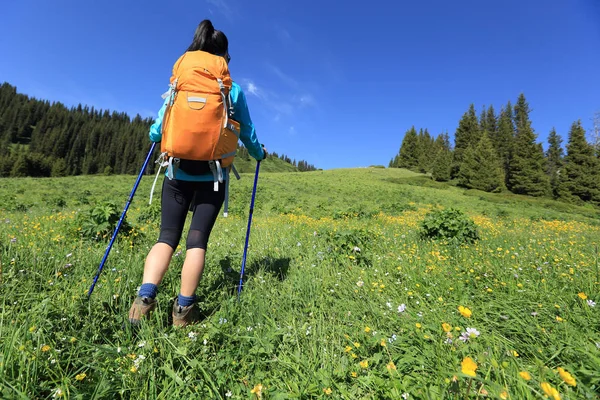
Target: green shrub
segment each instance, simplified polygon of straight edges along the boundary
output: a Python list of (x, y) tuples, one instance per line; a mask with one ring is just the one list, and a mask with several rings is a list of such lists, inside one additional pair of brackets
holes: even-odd
[(476, 226), (472, 220), (460, 210), (449, 208), (450, 209), (438, 210), (429, 213), (421, 223), (420, 237), (424, 239), (432, 239), (445, 241), (455, 243), (471, 243), (479, 239), (479, 235)]
[[(81, 237), (97, 241), (106, 240), (110, 240), (120, 218), (122, 211), (112, 202), (104, 202), (87, 211), (80, 213), (75, 221), (75, 226)], [(133, 228), (125, 218), (122, 224), (119, 232), (119, 236), (127, 237)]]

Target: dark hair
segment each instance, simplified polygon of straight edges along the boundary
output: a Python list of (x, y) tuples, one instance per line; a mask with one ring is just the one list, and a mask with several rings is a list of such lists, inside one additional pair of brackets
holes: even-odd
[(216, 55), (225, 55), (228, 51), (228, 40), (226, 36), (222, 31), (216, 30), (210, 20), (203, 20), (198, 26), (195, 32), (194, 38), (187, 51), (196, 51), (201, 50)]

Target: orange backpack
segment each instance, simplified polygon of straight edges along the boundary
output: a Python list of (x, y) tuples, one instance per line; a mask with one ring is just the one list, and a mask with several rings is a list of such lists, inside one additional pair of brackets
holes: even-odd
[[(159, 168), (151, 190), (150, 199), (151, 204), (155, 186), (162, 167), (167, 167), (167, 177), (172, 180), (181, 161), (207, 161), (214, 178), (214, 190), (218, 192), (218, 185), (223, 182), (224, 178), (232, 170), (238, 180), (239, 176), (233, 165), (240, 133), (240, 124), (233, 119), (233, 108), (229, 93), (233, 84), (225, 58), (202, 51), (191, 51), (183, 54), (174, 65), (169, 87), (163, 98), (168, 100), (162, 123), (161, 155), (157, 161)], [(228, 180), (225, 189), (225, 204), (224, 215), (227, 216), (228, 204)]]
[(215, 161), (222, 167), (227, 167), (232, 164), (236, 153), (240, 130), (239, 123), (233, 119), (233, 108), (229, 95), (232, 83), (227, 63), (224, 58), (202, 51), (190, 51), (181, 56), (174, 65), (169, 90), (165, 95), (169, 98), (162, 125), (162, 133), (161, 150), (166, 156), (184, 160)]

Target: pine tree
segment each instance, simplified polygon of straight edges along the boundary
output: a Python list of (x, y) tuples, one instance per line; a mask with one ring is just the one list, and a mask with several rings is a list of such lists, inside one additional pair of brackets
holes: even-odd
[(536, 143), (536, 137), (529, 118), (530, 109), (524, 95), (521, 94), (515, 107), (515, 122), (516, 132), (509, 162), (509, 175), (507, 181), (509, 190), (517, 194), (522, 194), (534, 196), (543, 196), (550, 193), (550, 185), (548, 177), (545, 172), (545, 162), (543, 150), (540, 144)]
[(402, 143), (399, 154), (398, 165), (399, 168), (405, 168), (414, 170), (418, 167), (419, 157), (419, 143), (418, 136), (416, 130), (413, 125), (411, 129), (406, 132), (404, 137)]
[(451, 180), (451, 172), (453, 156), (450, 146), (450, 142), (448, 134), (446, 133), (440, 135), (436, 138), (434, 147), (436, 154), (432, 167), (432, 178), (437, 181), (444, 182)]
[(424, 173), (430, 172), (434, 159), (435, 154), (434, 151), (434, 140), (429, 133), (427, 129), (420, 131), (419, 136), (418, 168), (419, 172)]
[(472, 103), (469, 109), (463, 116), (459, 122), (459, 125), (456, 131), (455, 136), (454, 163), (452, 172), (452, 176), (456, 176), (464, 159), (464, 153), (469, 146), (476, 146), (481, 136), (479, 124), (474, 106)]
[(561, 185), (560, 174), (565, 171), (562, 171), (564, 163), (563, 158), (563, 150), (561, 146), (562, 139), (556, 132), (556, 131), (553, 127), (548, 138), (549, 146), (546, 156), (547, 161), (546, 164), (546, 172), (549, 177), (552, 196), (556, 199), (560, 197), (562, 192)]
[(511, 147), (514, 140), (515, 131), (513, 119), (513, 109), (510, 100), (504, 109), (502, 109), (498, 122), (498, 127), (495, 134), (490, 132), (490, 137), (494, 146), (497, 155), (500, 160), (506, 177), (508, 177)]
[(498, 134), (498, 120), (496, 116), (495, 111), (492, 105), (491, 104), (486, 113), (486, 129), (488, 133), (488, 135), (490, 139), (495, 138)]
[(585, 137), (585, 131), (581, 124), (581, 120), (573, 123), (569, 133), (569, 140), (567, 146), (567, 154), (565, 158), (564, 174), (561, 173), (561, 179), (565, 186), (566, 191), (574, 198), (584, 201), (590, 201), (600, 205), (600, 162), (594, 154), (594, 149), (587, 141)]
[(464, 160), (459, 173), (459, 185), (469, 188), (481, 190), (488, 192), (496, 192), (501, 190), (503, 185), (503, 175), (501, 167), (490, 139), (486, 130), (477, 146), (468, 148), (464, 155)]

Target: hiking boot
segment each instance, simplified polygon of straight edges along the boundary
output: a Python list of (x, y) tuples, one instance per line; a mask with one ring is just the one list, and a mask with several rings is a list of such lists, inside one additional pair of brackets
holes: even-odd
[(138, 324), (143, 317), (149, 315), (156, 308), (157, 304), (156, 299), (144, 297), (137, 296), (132, 305), (129, 312), (129, 322), (134, 325)]
[(189, 306), (184, 307), (179, 305), (178, 299), (175, 299), (172, 312), (173, 325), (183, 327), (193, 324), (199, 321), (200, 313), (195, 303)]

